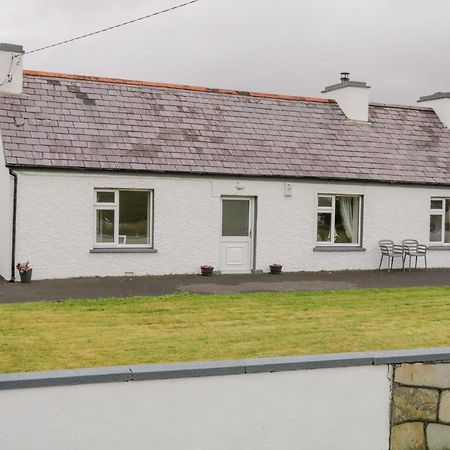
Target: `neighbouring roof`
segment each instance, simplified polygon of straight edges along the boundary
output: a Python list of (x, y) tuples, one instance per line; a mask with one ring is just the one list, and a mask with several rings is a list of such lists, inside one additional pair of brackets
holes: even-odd
[(450, 133), (431, 109), (379, 104), (371, 104), (369, 108), (369, 123), (359, 123), (348, 120), (334, 101), (330, 100), (243, 92), (49, 73), (24, 71), (24, 96), (0, 96), (0, 125), (7, 167), (19, 167), (140, 171), (191, 174), (216, 174), (238, 176), (301, 177), (330, 179), (450, 185)]
[(419, 98), (418, 102), (420, 102), (432, 100), (447, 98), (450, 98), (450, 92), (437, 92), (435, 93), (427, 96), (423, 96)]

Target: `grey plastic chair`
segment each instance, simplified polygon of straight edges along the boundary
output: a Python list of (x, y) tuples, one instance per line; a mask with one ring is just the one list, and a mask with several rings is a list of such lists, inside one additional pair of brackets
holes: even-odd
[(411, 239), (407, 239), (402, 241), (403, 251), (403, 270), (405, 270), (405, 265), (406, 259), (409, 255), (409, 272), (411, 269), (411, 262), (412, 258), (415, 258), (415, 268), (417, 269), (418, 260), (419, 256), (424, 258), (425, 269), (427, 269), (427, 261), (426, 257), (427, 253), (427, 246), (419, 243), (417, 240)]
[(386, 255), (387, 259), (387, 270), (389, 271), (393, 268), (394, 258), (402, 258), (403, 263), (403, 246), (395, 244), (392, 240), (380, 240), (379, 245), (381, 253), (381, 257), (379, 266), (379, 270), (381, 269), (383, 260)]

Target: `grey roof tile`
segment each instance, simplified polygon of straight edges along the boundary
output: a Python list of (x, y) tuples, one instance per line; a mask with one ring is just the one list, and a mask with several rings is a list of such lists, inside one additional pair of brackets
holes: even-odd
[(59, 85), (52, 83), (54, 76), (26, 75), (24, 79), (25, 96), (0, 96), (0, 127), (7, 166), (21, 166), (102, 169), (234, 175), (301, 177), (315, 177), (335, 179), (419, 183), (450, 184), (450, 131), (444, 127), (431, 109), (372, 104), (369, 109), (370, 123), (355, 123), (347, 120), (337, 104), (230, 94), (220, 92), (188, 90), (61, 77)]

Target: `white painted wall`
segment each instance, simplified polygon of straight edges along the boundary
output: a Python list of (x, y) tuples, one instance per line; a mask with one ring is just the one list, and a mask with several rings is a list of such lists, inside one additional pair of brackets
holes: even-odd
[(363, 87), (348, 86), (326, 92), (322, 95), (326, 98), (334, 99), (348, 119), (360, 121), (368, 121), (369, 93), (369, 87)]
[[(428, 244), (429, 234), (429, 204), (431, 196), (450, 196), (450, 189), (372, 184), (361, 184), (294, 181), (292, 197), (284, 197), (284, 181), (240, 179), (241, 190), (236, 189), (236, 180), (229, 178), (200, 178), (146, 175), (92, 174), (52, 172), (20, 171), (19, 175), (18, 202), (17, 260), (30, 260), (33, 266), (33, 277), (38, 279), (86, 276), (119, 276), (128, 273), (140, 274), (199, 273), (199, 266), (206, 262), (218, 268), (221, 230), (221, 195), (258, 196), (257, 240), (256, 268), (266, 271), (273, 261), (281, 263), (285, 271), (307, 271), (361, 269), (374, 269), (378, 267), (379, 255), (378, 240), (390, 238), (398, 242), (406, 238), (413, 238)], [(90, 254), (94, 241), (94, 188), (154, 188), (155, 198), (154, 242), (158, 254)], [(363, 245), (368, 251), (326, 253), (313, 252), (316, 242), (316, 210), (318, 193), (355, 194), (364, 195)], [(450, 267), (450, 251), (429, 252), (429, 267)]]
[(442, 98), (426, 101), (421, 101), (419, 104), (420, 106), (433, 108), (435, 112), (445, 127), (450, 128), (450, 98)]
[(5, 167), (4, 154), (2, 146), (2, 140), (0, 135), (0, 276), (6, 279), (10, 280), (11, 244), (12, 218), (12, 179), (7, 168)]
[(129, 448), (136, 450), (158, 449), (163, 450), (275, 450), (325, 450), (387, 450), (389, 438), (389, 383), (387, 366), (369, 366), (243, 375), (74, 386), (4, 391), (0, 391), (0, 448), (11, 450), (107, 450), (121, 450)]
[(0, 92), (3, 94), (21, 94), (23, 90), (23, 52), (18, 53), (18, 52), (9, 51), (0, 49)]

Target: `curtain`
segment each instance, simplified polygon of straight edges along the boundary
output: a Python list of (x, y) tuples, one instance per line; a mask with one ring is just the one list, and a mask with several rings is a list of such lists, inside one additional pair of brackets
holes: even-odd
[(340, 197), (340, 211), (342, 219), (345, 232), (351, 243), (358, 243), (358, 232), (359, 210), (359, 197)]

